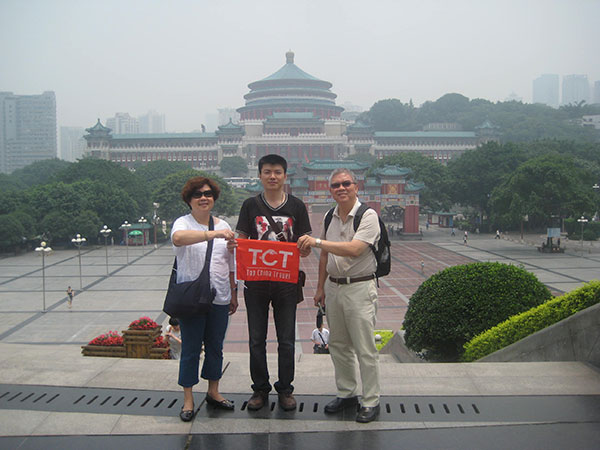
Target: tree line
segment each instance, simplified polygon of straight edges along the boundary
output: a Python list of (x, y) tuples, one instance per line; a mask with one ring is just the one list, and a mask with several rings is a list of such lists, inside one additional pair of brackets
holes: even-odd
[(0, 173), (0, 249), (10, 249), (29, 245), (37, 245), (42, 237), (56, 244), (67, 243), (77, 232), (93, 243), (99, 239), (99, 231), (104, 224), (116, 231), (125, 220), (135, 224), (142, 215), (150, 220), (153, 214), (153, 202), (159, 202), (158, 217), (170, 221), (188, 211), (188, 206), (181, 200), (180, 193), (186, 180), (194, 176), (209, 176), (218, 182), (222, 191), (213, 211), (217, 214), (231, 215), (237, 213), (239, 201), (231, 187), (220, 177), (191, 169), (188, 165), (182, 162), (155, 161), (139, 167), (133, 172), (109, 161), (85, 158), (73, 163), (56, 159), (39, 161), (8, 175)]
[(371, 170), (389, 164), (410, 168), (413, 180), (424, 182), (426, 186), (421, 193), (421, 208), (435, 212), (462, 209), (471, 219), (471, 223), (486, 232), (498, 228), (503, 230), (518, 229), (522, 221), (526, 221), (528, 229), (541, 230), (548, 226), (560, 226), (562, 219), (579, 217), (583, 215), (589, 219), (600, 209), (600, 192), (592, 187), (600, 181), (600, 144), (557, 140), (543, 140), (534, 142), (504, 143), (489, 142), (450, 161), (446, 166), (417, 153), (400, 153), (375, 162)]
[(370, 109), (359, 116), (358, 120), (373, 127), (375, 131), (411, 131), (420, 130), (429, 123), (457, 123), (465, 130), (473, 131), (486, 120), (497, 126), (501, 142), (524, 142), (536, 140), (551, 139), (598, 142), (598, 134), (596, 130), (581, 126), (578, 121), (583, 115), (600, 114), (600, 105), (587, 105), (583, 103), (564, 105), (557, 109), (541, 104), (528, 104), (516, 101), (494, 102), (483, 99), (470, 99), (460, 94), (452, 93), (443, 96), (437, 100), (427, 102), (416, 108), (411, 101), (404, 103), (397, 99), (387, 99), (376, 102)]

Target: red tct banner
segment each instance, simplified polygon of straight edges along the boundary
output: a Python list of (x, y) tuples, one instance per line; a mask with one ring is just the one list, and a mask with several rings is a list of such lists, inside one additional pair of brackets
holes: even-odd
[(241, 280), (250, 281), (276, 281), (293, 283), (297, 283), (298, 279), (299, 265), (299, 252), (296, 243), (242, 239), (236, 239), (238, 245), (236, 253), (237, 278)]

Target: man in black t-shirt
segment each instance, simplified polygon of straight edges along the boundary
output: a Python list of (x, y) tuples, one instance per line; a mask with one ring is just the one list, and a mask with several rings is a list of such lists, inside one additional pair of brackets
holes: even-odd
[[(278, 343), (278, 381), (274, 383), (279, 399), (280, 406), (285, 410), (292, 410), (296, 408), (296, 401), (292, 393), (295, 368), (295, 330), (297, 295), (297, 284), (268, 281), (247, 281), (245, 285), (244, 294), (248, 321), (251, 377), (253, 382), (252, 388), (254, 392), (247, 405), (249, 410), (258, 410), (268, 403), (268, 394), (272, 388), (269, 379), (266, 354), (266, 345), (269, 305), (272, 305)], [(274, 221), (280, 225), (283, 237), (289, 242), (296, 242), (300, 236), (312, 233), (306, 206), (301, 200), (284, 192), (287, 168), (287, 162), (282, 156), (270, 154), (259, 159), (259, 176), (264, 189), (260, 196), (247, 199), (242, 205), (236, 229), (239, 239), (278, 240), (258, 202), (269, 211)], [(301, 256), (308, 256), (310, 250), (300, 252)], [(229, 248), (235, 247), (235, 243), (230, 243)]]

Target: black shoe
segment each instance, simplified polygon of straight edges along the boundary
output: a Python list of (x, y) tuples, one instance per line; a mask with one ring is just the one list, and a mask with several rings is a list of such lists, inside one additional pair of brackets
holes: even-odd
[(296, 409), (297, 407), (297, 403), (292, 393), (288, 393), (278, 393), (278, 396), (279, 404), (284, 411), (291, 411)]
[(358, 404), (358, 396), (352, 396), (354, 397), (342, 398), (336, 397), (335, 399), (327, 404), (324, 409), (324, 413), (336, 413), (348, 407), (355, 406)]
[(252, 395), (247, 404), (247, 409), (254, 411), (261, 409), (268, 401), (268, 392), (255, 391)]
[(361, 407), (356, 417), (356, 421), (360, 423), (368, 423), (374, 420), (379, 416), (380, 410), (380, 406), (379, 405), (372, 407)]
[(208, 394), (206, 394), (205, 401), (206, 399), (206, 403), (218, 409), (229, 410), (234, 410), (234, 404), (228, 400), (227, 399), (221, 400), (223, 401), (218, 401), (213, 398)]
[(195, 414), (195, 410), (194, 409), (190, 410), (183, 410), (183, 407), (182, 409), (179, 416), (180, 416), (180, 419), (184, 422), (189, 422), (193, 419)]

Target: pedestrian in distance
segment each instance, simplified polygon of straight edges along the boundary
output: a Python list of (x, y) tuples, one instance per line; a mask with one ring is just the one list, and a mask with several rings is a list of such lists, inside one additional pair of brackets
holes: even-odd
[(356, 362), (358, 362), (362, 384), (362, 396), (356, 421), (362, 423), (372, 422), (380, 415), (379, 361), (374, 336), (377, 308), (377, 289), (375, 276), (377, 261), (370, 246), (376, 245), (381, 232), (377, 213), (371, 208), (365, 211), (355, 232), (354, 217), (361, 204), (357, 197), (358, 189), (356, 178), (350, 170), (342, 168), (333, 171), (329, 178), (330, 192), (337, 204), (328, 227), (323, 226), (320, 238), (304, 236), (297, 241), (301, 249), (316, 247), (321, 249), (317, 290), (314, 298), (315, 306), (327, 304), (327, 314), (330, 331), (329, 348), (334, 367), (337, 390), (336, 398), (325, 406), (325, 414), (337, 413), (347, 408), (355, 408), (358, 403), (359, 385), (356, 375)]
[(71, 287), (72, 286), (68, 286), (68, 288), (66, 292), (67, 294), (68, 300), (67, 298), (68, 304), (68, 308), (70, 309), (72, 308), (72, 304), (74, 293), (74, 292)]
[(179, 360), (181, 353), (181, 332), (179, 322), (176, 318), (171, 317), (168, 322), (169, 324), (166, 329), (165, 336), (169, 346), (170, 359), (174, 359)]

